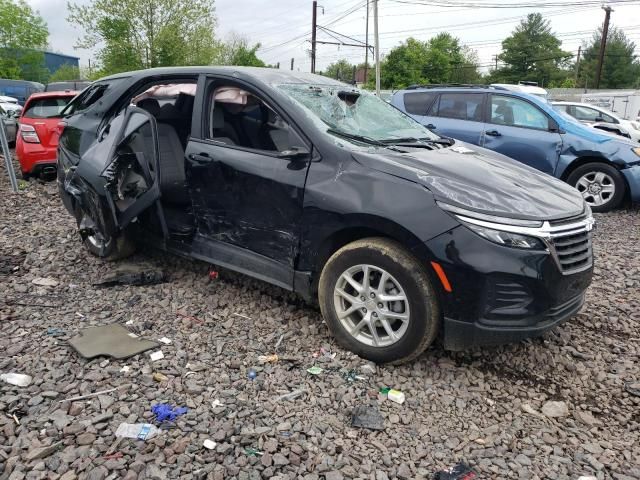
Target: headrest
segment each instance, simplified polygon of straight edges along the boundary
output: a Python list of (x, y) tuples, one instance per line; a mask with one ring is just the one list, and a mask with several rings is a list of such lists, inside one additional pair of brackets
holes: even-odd
[(155, 117), (159, 115), (161, 109), (159, 103), (156, 99), (150, 98), (146, 98), (141, 100), (137, 103), (137, 107), (145, 110)]

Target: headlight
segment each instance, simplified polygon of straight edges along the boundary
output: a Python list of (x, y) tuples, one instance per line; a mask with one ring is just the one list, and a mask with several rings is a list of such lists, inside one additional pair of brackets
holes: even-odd
[(539, 250), (545, 250), (546, 248), (544, 244), (540, 239), (533, 237), (515, 233), (496, 230), (473, 224), (467, 222), (463, 222), (465, 226), (486, 239), (495, 243), (506, 246), (515, 248)]

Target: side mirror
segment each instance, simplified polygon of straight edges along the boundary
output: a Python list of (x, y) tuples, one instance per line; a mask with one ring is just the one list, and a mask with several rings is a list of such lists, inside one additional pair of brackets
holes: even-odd
[(289, 149), (278, 152), (277, 157), (285, 159), (295, 159), (307, 157), (310, 155), (310, 151), (305, 147), (293, 146)]

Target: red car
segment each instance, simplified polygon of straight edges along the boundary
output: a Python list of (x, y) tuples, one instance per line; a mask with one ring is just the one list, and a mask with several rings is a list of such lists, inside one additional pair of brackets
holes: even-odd
[(19, 120), (19, 128), (16, 143), (16, 156), (20, 164), (23, 177), (27, 178), (31, 176), (48, 176), (55, 173), (56, 165), (56, 154), (60, 132), (59, 125), (62, 110), (77, 93), (74, 91), (33, 93), (26, 102)]

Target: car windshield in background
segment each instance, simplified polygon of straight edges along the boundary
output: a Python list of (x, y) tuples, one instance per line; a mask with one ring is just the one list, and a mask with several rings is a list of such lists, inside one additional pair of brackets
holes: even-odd
[(340, 86), (293, 84), (282, 84), (277, 87), (290, 97), (305, 107), (311, 116), (319, 120), (318, 124), (330, 133), (364, 143), (393, 142), (393, 141), (438, 140), (438, 136), (389, 104), (373, 95), (363, 91)]
[(62, 111), (72, 97), (59, 97), (57, 98), (49, 98), (35, 99), (30, 102), (28, 107), (22, 116), (29, 118), (38, 118), (42, 119), (47, 118), (53, 118), (60, 117)]

